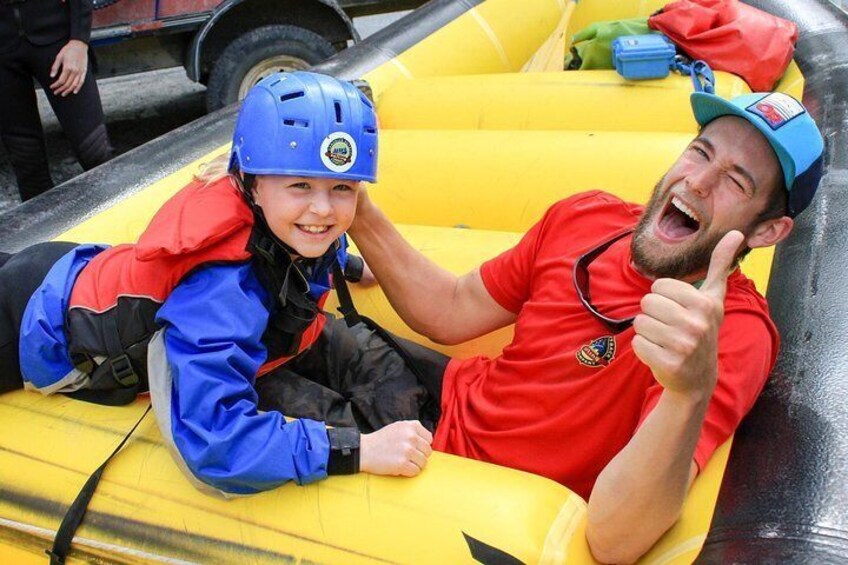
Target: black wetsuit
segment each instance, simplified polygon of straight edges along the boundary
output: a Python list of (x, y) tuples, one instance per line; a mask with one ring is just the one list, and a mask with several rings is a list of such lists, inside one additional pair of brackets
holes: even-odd
[(82, 167), (87, 170), (109, 159), (113, 152), (106, 130), (98, 88), (89, 63), (85, 81), (79, 92), (62, 97), (54, 95), (49, 86), (56, 80), (48, 75), (59, 51), (73, 38), (88, 43), (90, 38), (92, 11), (92, 0), (0, 0), (0, 136), (8, 152), (16, 177), (22, 200), (27, 200), (53, 187), (49, 170), (43, 131), (38, 111), (36, 95), (33, 86), (33, 78), (41, 85)]

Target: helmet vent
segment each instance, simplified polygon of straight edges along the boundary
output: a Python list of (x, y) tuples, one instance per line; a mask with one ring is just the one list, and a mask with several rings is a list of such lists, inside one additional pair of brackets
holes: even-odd
[(342, 123), (342, 114), (341, 105), (339, 101), (334, 101), (336, 123)]
[(373, 109), (373, 105), (370, 99), (364, 93), (360, 91), (359, 94), (361, 100), (369, 109)]
[(376, 134), (376, 130), (375, 128), (366, 126), (364, 129), (365, 132), (372, 135)]
[(284, 102), (302, 97), (306, 94), (302, 91), (298, 91), (300, 92), (296, 92), (285, 94), (281, 96), (280, 97), (280, 102)]
[(309, 126), (309, 120), (287, 119), (283, 120), (284, 125), (288, 126), (308, 128)]

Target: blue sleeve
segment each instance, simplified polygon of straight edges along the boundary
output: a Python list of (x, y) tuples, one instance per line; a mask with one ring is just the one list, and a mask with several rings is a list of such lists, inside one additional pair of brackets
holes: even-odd
[(157, 322), (164, 327), (164, 347), (172, 378), (170, 411), (172, 439), (189, 470), (201, 481), (228, 493), (247, 494), (270, 489), (291, 480), (304, 484), (326, 477), (330, 445), (324, 423), (304, 419), (287, 423), (280, 412), (260, 413), (257, 408), (257, 395), (253, 387), (256, 373), (268, 354), (260, 341), (268, 321), (267, 293), (257, 280), (250, 265), (214, 265), (198, 271), (185, 279), (172, 293), (157, 314)]

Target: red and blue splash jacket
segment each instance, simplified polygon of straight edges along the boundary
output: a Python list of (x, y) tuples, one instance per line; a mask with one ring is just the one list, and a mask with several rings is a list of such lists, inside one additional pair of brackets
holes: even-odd
[[(263, 284), (248, 244), (254, 226), (253, 211), (227, 179), (205, 186), (195, 183), (182, 190), (163, 206), (137, 244), (116, 246), (80, 245), (56, 263), (28, 303), (22, 323), (20, 346), (21, 369), (26, 387), (46, 394), (84, 389), (89, 376), (76, 368), (72, 359), (83, 353), (100, 362), (107, 356), (105, 333), (116, 328), (123, 349), (150, 390), (152, 403), (165, 441), (173, 447), (179, 463), (196, 485), (227, 494), (248, 494), (270, 489), (291, 480), (304, 484), (326, 477), (330, 447), (324, 423), (303, 419), (287, 423), (280, 412), (258, 412), (255, 378), (281, 364), (292, 355), (269, 356), (269, 320), (277, 299)], [(308, 272), (308, 296), (320, 307), (330, 287), (329, 273), (335, 260), (344, 265), (347, 259), (346, 242), (341, 240), (334, 255)], [(325, 319), (320, 313), (301, 334), (294, 353), (307, 348), (319, 335)]]

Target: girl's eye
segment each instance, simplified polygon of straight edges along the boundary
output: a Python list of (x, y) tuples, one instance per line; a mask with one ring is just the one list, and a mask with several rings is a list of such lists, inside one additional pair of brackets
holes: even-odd
[(296, 183), (290, 186), (293, 188), (296, 188), (306, 190), (310, 190), (311, 186), (307, 183), (303, 182), (299, 183)]
[(334, 187), (334, 190), (341, 191), (350, 191), (354, 189), (351, 186), (343, 184), (339, 184)]

